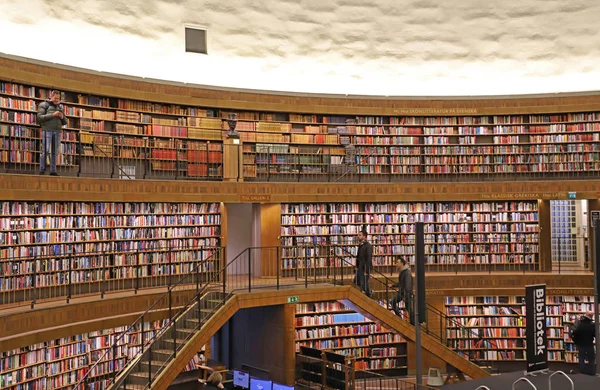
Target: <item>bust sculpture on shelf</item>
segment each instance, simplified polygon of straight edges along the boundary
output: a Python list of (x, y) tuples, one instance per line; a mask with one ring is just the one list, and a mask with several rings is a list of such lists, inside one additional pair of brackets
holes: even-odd
[(228, 114), (228, 119), (226, 119), (227, 125), (228, 123), (229, 129), (226, 133), (228, 139), (239, 139), (240, 137), (240, 133), (235, 130), (237, 123), (237, 114), (233, 113)]

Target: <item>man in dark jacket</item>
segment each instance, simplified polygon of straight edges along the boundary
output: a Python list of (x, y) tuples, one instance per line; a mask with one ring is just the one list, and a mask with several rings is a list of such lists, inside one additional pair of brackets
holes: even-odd
[(50, 175), (57, 176), (56, 169), (56, 160), (59, 153), (60, 153), (62, 126), (67, 124), (63, 106), (60, 102), (60, 92), (52, 90), (49, 99), (41, 103), (38, 107), (37, 119), (42, 129), (42, 147), (40, 159), (40, 174), (43, 175), (46, 170), (46, 159), (50, 156)]
[(369, 283), (370, 273), (372, 266), (372, 245), (367, 240), (367, 233), (365, 229), (362, 229), (358, 234), (359, 247), (358, 248), (356, 260), (356, 272), (354, 280), (354, 283), (358, 285), (360, 289), (366, 293), (370, 298), (371, 294)]
[(577, 345), (579, 353), (579, 367), (580, 373), (590, 375), (595, 375), (595, 353), (594, 349), (595, 329), (595, 325), (592, 320), (593, 314), (588, 313), (582, 317), (579, 323), (573, 333), (573, 342)]
[(392, 286), (399, 289), (391, 301), (392, 307), (397, 316), (401, 316), (399, 305), (400, 302), (404, 302), (404, 308), (408, 311), (411, 324), (414, 324), (413, 303), (413, 279), (410, 267), (405, 258), (401, 258), (397, 264), (399, 271), (398, 283), (396, 283)]

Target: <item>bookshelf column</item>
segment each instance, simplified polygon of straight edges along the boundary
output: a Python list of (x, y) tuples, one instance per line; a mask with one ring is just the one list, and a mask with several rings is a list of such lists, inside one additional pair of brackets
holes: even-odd
[(235, 181), (242, 182), (244, 177), (243, 172), (243, 153), (242, 140), (235, 138), (230, 138), (223, 141), (223, 181)]
[(540, 237), (539, 241), (540, 261), (539, 270), (543, 272), (548, 272), (552, 271), (552, 242), (551, 211), (550, 200), (539, 200), (539, 221)]

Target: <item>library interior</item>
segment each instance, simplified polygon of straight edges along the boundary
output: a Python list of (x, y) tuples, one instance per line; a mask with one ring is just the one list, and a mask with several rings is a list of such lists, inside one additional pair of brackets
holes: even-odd
[[(595, 369), (600, 253), (600, 93), (587, 92), (506, 96), (400, 97), (266, 91), (256, 88), (234, 89), (97, 71), (90, 65), (79, 67), (15, 51), (0, 58), (0, 390), (200, 389), (223, 388), (260, 390), (323, 389), (473, 390), (480, 389), (600, 389)], [(580, 334), (588, 323), (594, 329), (588, 344)]]

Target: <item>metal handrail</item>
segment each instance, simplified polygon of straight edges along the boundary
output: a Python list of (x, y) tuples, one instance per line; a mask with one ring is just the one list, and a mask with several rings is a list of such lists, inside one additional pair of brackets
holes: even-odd
[[(218, 249), (208, 258), (199, 262), (192, 272), (186, 274), (181, 277), (177, 283), (172, 286), (162, 295), (131, 324), (119, 337), (114, 340), (113, 345), (115, 345), (134, 329), (134, 327), (148, 315), (151, 310), (155, 308), (158, 303), (171, 294), (174, 289), (182, 284), (189, 277), (197, 274), (197, 269), (213, 259), (216, 254), (221, 253)], [(87, 381), (91, 375), (93, 369), (97, 367), (112, 350), (111, 348), (107, 348), (106, 350), (89, 369), (83, 377), (75, 384), (74, 389), (75, 390), (79, 389), (81, 385)], [(178, 318), (180, 311), (173, 317), (169, 318), (170, 322), (168, 325), (154, 335), (153, 339), (155, 339), (164, 333), (165, 329), (173, 322), (173, 318)], [(143, 334), (142, 337), (141, 344), (144, 345), (143, 338)]]
[[(120, 165), (116, 164), (116, 163), (113, 158), (110, 158), (113, 156), (110, 156), (101, 148), (94, 142), (92, 140), (92, 146), (101, 152), (104, 156), (104, 157), (109, 158), (113, 167), (115, 167), (116, 166), (119, 170), (121, 174), (127, 177), (127, 179), (131, 180), (132, 178), (129, 174), (125, 173), (125, 172)], [(112, 146), (114, 149), (114, 137), (111, 137)]]
[(562, 371), (556, 371), (549, 376), (548, 381), (548, 389), (550, 390), (552, 389), (551, 382), (552, 377), (556, 375), (562, 375), (566, 377), (570, 383), (571, 385), (571, 390), (574, 390), (574, 383), (572, 379), (565, 373)]
[(481, 385), (474, 390), (491, 390), (490, 388), (484, 385)]
[[(480, 337), (471, 329), (464, 326), (458, 321), (449, 317), (443, 312), (428, 303), (426, 303), (427, 310), (432, 312), (442, 318), (445, 322), (453, 325), (462, 331), (465, 331), (469, 334), (478, 339)], [(386, 288), (390, 288), (397, 293), (400, 289), (393, 286), (397, 284), (386, 275), (374, 268), (371, 268), (370, 273), (374, 273), (385, 280)], [(439, 336), (425, 328), (425, 333), (439, 339), (439, 341), (443, 343), (443, 336), (441, 333), (442, 329), (440, 329), (440, 334)], [(488, 363), (492, 366), (492, 361), (488, 360), (481, 360), (475, 358), (474, 361), (480, 363)], [(342, 246), (339, 246), (340, 249), (348, 255), (355, 256)], [(343, 262), (354, 267), (354, 265), (345, 259), (341, 258)], [(411, 292), (411, 297), (414, 302), (415, 293)], [(380, 282), (377, 278), (373, 280)], [(318, 246), (322, 246), (324, 245), (316, 244)], [(497, 349), (497, 344), (493, 342), (496, 346)]]
[(530, 380), (525, 377), (522, 377), (513, 382), (512, 386), (512, 390), (515, 390), (515, 387), (518, 382), (525, 382), (529, 384), (535, 390), (537, 390), (537, 388)]

